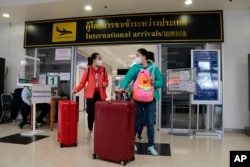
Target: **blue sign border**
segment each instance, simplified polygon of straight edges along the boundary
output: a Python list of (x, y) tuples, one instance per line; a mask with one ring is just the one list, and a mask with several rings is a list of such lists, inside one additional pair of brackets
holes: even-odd
[(196, 80), (197, 78), (196, 85), (196, 93), (192, 94), (191, 103), (194, 104), (221, 104), (221, 70), (220, 55), (220, 51), (218, 50), (191, 50), (191, 66), (196, 69)]

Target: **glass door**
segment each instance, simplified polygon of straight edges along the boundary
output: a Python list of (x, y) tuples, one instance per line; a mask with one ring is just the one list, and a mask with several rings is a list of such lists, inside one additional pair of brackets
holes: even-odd
[[(160, 129), (162, 130), (171, 128), (171, 115), (172, 95), (167, 94), (167, 89), (166, 85), (167, 81), (166, 79), (167, 73), (166, 73), (168, 69), (191, 68), (191, 49), (203, 49), (205, 45), (201, 44), (162, 44), (161, 47), (161, 71), (163, 76), (164, 82), (164, 86), (161, 91), (160, 114), (159, 120), (160, 124)], [(173, 129), (189, 129), (189, 107), (190, 101), (189, 94), (175, 94), (173, 97), (173, 110), (174, 114)], [(192, 115), (191, 128), (196, 128), (196, 107), (192, 105), (192, 110), (193, 114)], [(201, 117), (205, 115), (200, 114), (201, 118), (199, 119), (201, 123), (200, 128), (202, 127), (202, 121), (205, 121)], [(204, 113), (202, 106), (199, 112)]]

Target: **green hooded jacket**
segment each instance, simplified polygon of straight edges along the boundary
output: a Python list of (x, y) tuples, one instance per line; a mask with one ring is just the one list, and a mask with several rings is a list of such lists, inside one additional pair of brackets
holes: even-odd
[[(150, 69), (150, 73), (152, 76), (153, 69), (154, 69), (154, 97), (157, 102), (160, 98), (159, 91), (158, 89), (162, 87), (163, 87), (163, 80), (162, 75), (158, 67), (155, 66), (155, 69), (152, 67), (154, 66), (153, 63), (148, 63), (148, 69)], [(143, 68), (141, 64), (134, 64), (129, 70), (122, 81), (120, 85), (120, 88), (125, 89), (127, 88), (131, 81), (133, 81), (133, 83), (136, 79), (138, 74), (142, 68)], [(131, 91), (129, 95), (130, 97), (131, 95)]]

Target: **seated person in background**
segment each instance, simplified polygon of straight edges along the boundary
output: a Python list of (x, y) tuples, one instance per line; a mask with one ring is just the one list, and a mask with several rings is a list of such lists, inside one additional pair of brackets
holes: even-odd
[[(27, 118), (30, 114), (31, 110), (31, 91), (29, 87), (24, 87), (21, 94), (23, 103), (21, 105), (19, 110), (21, 111), (23, 121), (22, 119), (22, 121), (19, 125), (20, 128), (22, 129), (25, 124), (27, 124)], [(50, 110), (50, 104), (46, 103), (40, 103), (36, 104), (36, 110), (41, 110), (41, 112), (37, 119), (35, 120), (39, 123), (45, 124), (43, 118), (47, 116), (47, 115)]]

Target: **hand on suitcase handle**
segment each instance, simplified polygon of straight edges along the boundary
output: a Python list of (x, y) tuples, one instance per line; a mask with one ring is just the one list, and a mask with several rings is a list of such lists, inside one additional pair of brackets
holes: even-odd
[(122, 95), (124, 101), (126, 101), (126, 95), (127, 93), (124, 89), (120, 88), (121, 89), (117, 89), (113, 92), (115, 93), (115, 97), (112, 99), (118, 100), (122, 100), (120, 98), (122, 97), (119, 95)]
[(123, 89), (121, 88), (116, 90), (115, 89), (115, 93), (119, 93), (117, 94), (121, 93), (119, 94), (124, 93), (125, 93), (127, 92)]

